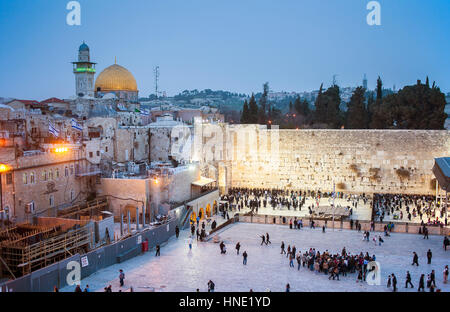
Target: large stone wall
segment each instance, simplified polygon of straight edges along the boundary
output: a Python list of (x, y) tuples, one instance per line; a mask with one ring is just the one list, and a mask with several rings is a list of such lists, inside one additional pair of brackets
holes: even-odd
[(247, 146), (237, 139), (232, 140), (234, 159), (225, 160), (227, 186), (274, 188), (282, 187), (294, 189), (332, 191), (334, 182), (337, 191), (356, 192), (406, 193), (411, 194), (432, 194), (436, 191), (431, 181), (434, 177), (431, 170), (434, 164), (434, 157), (450, 156), (450, 131), (396, 130), (279, 130), (275, 137), (279, 137), (278, 144), (261, 151), (261, 140), (275, 133), (270, 130), (256, 129), (258, 140)]

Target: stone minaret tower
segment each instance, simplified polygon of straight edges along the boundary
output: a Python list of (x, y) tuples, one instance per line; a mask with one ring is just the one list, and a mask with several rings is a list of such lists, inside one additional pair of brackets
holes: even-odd
[(84, 96), (94, 97), (94, 76), (96, 71), (94, 62), (90, 62), (90, 54), (89, 47), (84, 43), (79, 47), (78, 62), (72, 62), (73, 66), (73, 71), (75, 75), (76, 89), (76, 95), (79, 97), (86, 97)]

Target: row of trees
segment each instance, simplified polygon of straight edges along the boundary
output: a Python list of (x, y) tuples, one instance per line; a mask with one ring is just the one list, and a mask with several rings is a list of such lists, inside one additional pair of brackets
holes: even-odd
[(335, 129), (339, 128), (364, 129), (443, 129), (447, 115), (445, 111), (445, 96), (435, 84), (430, 87), (428, 76), (424, 85), (419, 79), (416, 85), (406, 86), (397, 93), (389, 94), (383, 97), (382, 79), (378, 76), (376, 92), (366, 90), (361, 85), (355, 89), (345, 111), (341, 110), (341, 102), (339, 86), (335, 84), (324, 91), (321, 85), (312, 110), (305, 99), (296, 98), (294, 103), (290, 102), (287, 114), (283, 114), (268, 101), (269, 86), (266, 82), (263, 87), (263, 92), (258, 104), (253, 94), (248, 102), (244, 102), (240, 122), (246, 124), (276, 124), (283, 128), (326, 128)]

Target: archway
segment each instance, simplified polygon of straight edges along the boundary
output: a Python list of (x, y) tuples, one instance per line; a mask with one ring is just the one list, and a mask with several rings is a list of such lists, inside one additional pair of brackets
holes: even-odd
[(218, 213), (217, 209), (218, 209), (217, 203), (214, 199), (213, 206), (213, 214), (217, 214)]
[(206, 213), (207, 217), (211, 217), (211, 206), (208, 202), (206, 209)]
[(197, 216), (194, 210), (191, 214), (191, 217), (190, 218), (191, 222), (195, 223), (196, 222), (196, 218)]
[(201, 207), (199, 211), (199, 215), (201, 221), (202, 220), (205, 218), (205, 213), (203, 208)]

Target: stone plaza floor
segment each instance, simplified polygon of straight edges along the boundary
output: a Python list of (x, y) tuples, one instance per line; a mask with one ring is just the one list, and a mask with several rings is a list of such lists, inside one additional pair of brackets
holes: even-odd
[[(82, 290), (88, 284), (92, 291), (102, 291), (105, 286), (112, 285), (113, 292), (119, 291), (118, 270), (123, 269), (126, 276), (123, 291), (133, 287), (134, 291), (194, 292), (198, 287), (202, 292), (207, 291), (207, 283), (210, 279), (215, 282), (217, 292), (234, 291), (240, 292), (257, 291), (268, 291), (281, 292), (285, 290), (285, 285), (289, 283), (293, 292), (348, 291), (352, 292), (367, 291), (380, 292), (393, 290), (386, 287), (387, 276), (392, 273), (396, 275), (398, 282), (398, 291), (417, 292), (420, 274), (425, 274), (425, 284), (428, 273), (435, 269), (437, 287), (446, 292), (450, 291), (450, 284), (443, 284), (443, 272), (445, 265), (450, 265), (450, 249), (446, 252), (442, 249), (443, 236), (430, 236), (428, 240), (423, 239), (421, 235), (394, 233), (385, 238), (382, 246), (375, 245), (372, 241), (366, 242), (362, 240), (363, 234), (356, 231), (327, 229), (326, 234), (320, 229), (307, 229), (295, 230), (283, 225), (258, 224), (242, 223), (238, 222), (218, 232), (219, 239), (224, 241), (227, 247), (227, 254), (220, 254), (219, 245), (211, 240), (207, 242), (194, 242), (191, 252), (187, 244), (189, 234), (187, 230), (182, 231), (179, 238), (172, 237), (167, 244), (162, 244), (160, 257), (155, 257), (153, 250), (123, 263), (113, 265), (97, 272), (81, 281)], [(348, 274), (347, 277), (340, 276), (340, 280), (329, 280), (327, 275), (313, 272), (303, 267), (298, 272), (295, 261), (295, 268), (290, 268), (286, 255), (280, 255), (280, 242), (296, 246), (297, 250), (303, 252), (311, 247), (321, 252), (327, 250), (332, 253), (340, 252), (344, 246), (352, 254), (368, 251), (370, 255), (375, 254), (381, 268), (382, 277), (380, 286), (370, 286), (366, 283), (356, 283), (357, 274)], [(238, 240), (241, 245), (241, 254), (245, 249), (248, 254), (248, 264), (244, 267), (241, 255), (236, 255), (235, 245)], [(407, 269), (411, 274), (415, 289), (405, 289), (405, 278)], [(259, 236), (267, 232), (270, 234), (271, 245), (260, 245), (261, 241)], [(419, 255), (419, 267), (411, 265), (413, 250)], [(432, 265), (427, 264), (426, 253), (429, 248), (433, 253)], [(73, 291), (75, 286), (68, 286), (60, 291)], [(370, 236), (381, 234), (372, 232)]]

